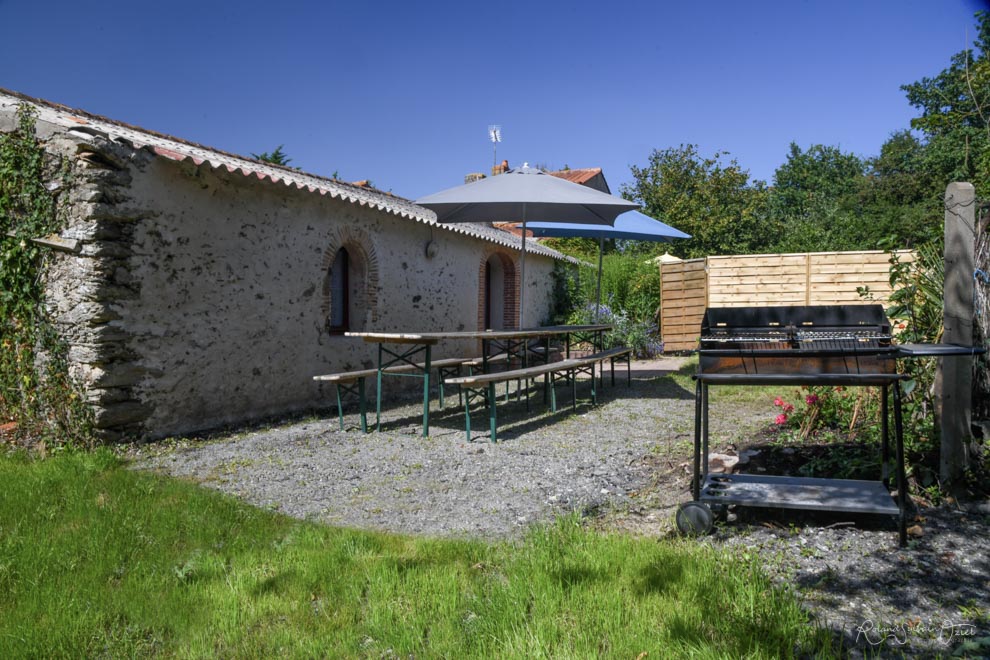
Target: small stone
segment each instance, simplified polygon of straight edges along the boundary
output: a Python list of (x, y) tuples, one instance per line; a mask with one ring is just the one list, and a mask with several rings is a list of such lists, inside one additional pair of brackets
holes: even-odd
[(713, 453), (709, 455), (709, 472), (722, 473), (731, 473), (733, 468), (739, 461), (739, 457), (723, 454)]

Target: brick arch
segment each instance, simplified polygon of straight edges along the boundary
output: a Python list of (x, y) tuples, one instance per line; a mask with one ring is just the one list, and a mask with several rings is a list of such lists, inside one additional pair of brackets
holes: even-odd
[(486, 265), (493, 256), (497, 257), (502, 266), (504, 290), (503, 307), (503, 322), (507, 328), (514, 328), (518, 326), (519, 312), (518, 302), (519, 298), (519, 286), (518, 269), (514, 257), (510, 252), (494, 247), (489, 247), (483, 254), (479, 264), (478, 313), (477, 327), (480, 331), (485, 329), (485, 319)]
[(362, 229), (349, 227), (340, 227), (333, 230), (322, 260), (323, 275), (321, 309), (324, 318), (329, 318), (331, 307), (330, 271), (339, 249), (345, 248), (351, 261), (352, 268), (358, 275), (361, 284), (356, 298), (353, 302), (356, 312), (361, 315), (359, 319), (352, 319), (352, 325), (355, 329), (377, 322), (379, 317), (379, 261), (374, 241), (370, 235)]

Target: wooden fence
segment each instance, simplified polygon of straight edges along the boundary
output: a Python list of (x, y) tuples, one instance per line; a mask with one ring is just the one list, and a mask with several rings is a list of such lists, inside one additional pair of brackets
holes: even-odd
[[(661, 263), (661, 332), (666, 352), (696, 349), (705, 307), (861, 304), (873, 302), (886, 303), (890, 291), (889, 278), (890, 254), (882, 251), (842, 252), (731, 256), (720, 256)], [(857, 287), (869, 287), (874, 300), (865, 299), (858, 294)], [(901, 261), (913, 260), (912, 251), (898, 251)]]

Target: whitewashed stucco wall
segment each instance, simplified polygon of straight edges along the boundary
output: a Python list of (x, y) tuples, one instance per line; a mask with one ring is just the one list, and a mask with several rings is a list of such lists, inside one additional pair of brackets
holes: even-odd
[[(351, 324), (356, 329), (395, 331), (478, 329), (480, 284), (485, 258), (497, 252), (518, 269), (518, 252), (484, 240), (273, 180), (285, 172), (49, 103), (0, 92), (0, 131), (14, 130), (16, 108), (27, 101), (39, 112), (36, 131), (56, 168), (67, 164), (72, 184), (65, 187), (55, 175), (50, 183), (65, 206), (66, 225), (59, 236), (71, 249), (51, 251), (46, 260), (46, 306), (68, 347), (69, 372), (81, 385), (94, 413), (96, 426), (106, 439), (155, 438), (332, 404), (331, 390), (312, 381), (312, 375), (374, 366), (377, 348), (360, 340), (327, 334), (327, 294), (324, 289), (328, 262), (342, 244), (368, 263), (371, 301)], [(527, 260), (526, 323), (546, 321), (552, 305), (552, 259), (531, 254)], [(334, 193), (409, 211), (409, 202), (333, 184)], [(438, 346), (437, 357), (478, 354), (474, 342), (450, 343)], [(411, 379), (391, 379), (385, 396), (418, 387)], [(430, 239), (438, 245), (436, 256), (428, 259), (425, 248)], [(299, 173), (300, 185), (313, 185), (312, 177)]]
[[(144, 376), (132, 389), (134, 396), (152, 410), (143, 424), (149, 436), (157, 437), (329, 404), (331, 391), (310, 380), (314, 374), (372, 367), (377, 357), (377, 348), (358, 339), (327, 334), (324, 286), (327, 258), (345, 241), (362, 246), (372, 269), (377, 271), (376, 301), (357, 319), (352, 319), (352, 329), (396, 331), (478, 329), (480, 268), (486, 255), (498, 249), (518, 261), (518, 254), (492, 244), (377, 210), (267, 182), (156, 158), (134, 173), (129, 189), (133, 204), (155, 212), (135, 224), (128, 266), (131, 281), (139, 283), (139, 294), (115, 305), (120, 318), (111, 323), (125, 330)], [(533, 254), (527, 256), (527, 320), (534, 324), (547, 318), (551, 305), (553, 260)], [(477, 355), (476, 342), (448, 342), (437, 347), (437, 357)], [(406, 379), (389, 379), (386, 394), (417, 385)], [(427, 259), (425, 246), (431, 239), (439, 246), (435, 257)]]

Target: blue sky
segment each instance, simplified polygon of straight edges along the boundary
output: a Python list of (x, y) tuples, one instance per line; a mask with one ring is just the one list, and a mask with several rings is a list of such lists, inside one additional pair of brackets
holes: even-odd
[(835, 145), (863, 156), (875, 155), (890, 132), (907, 127), (914, 114), (899, 86), (937, 73), (974, 38), (974, 12), (988, 6), (981, 0), (820, 0), (693, 2), (412, 2), (355, 1), (345, 2), (189, 2), (0, 0), (0, 86), (245, 156), (283, 146), (295, 167), (348, 180), (369, 179), (378, 187), (411, 199), (462, 183), (465, 173), (489, 170), (494, 160), (487, 125), (501, 124), (504, 136), (497, 158), (555, 167), (602, 167), (614, 192), (631, 179), (629, 164), (645, 165), (652, 150), (695, 142), (704, 154), (727, 150), (753, 177), (770, 181), (791, 143)]

